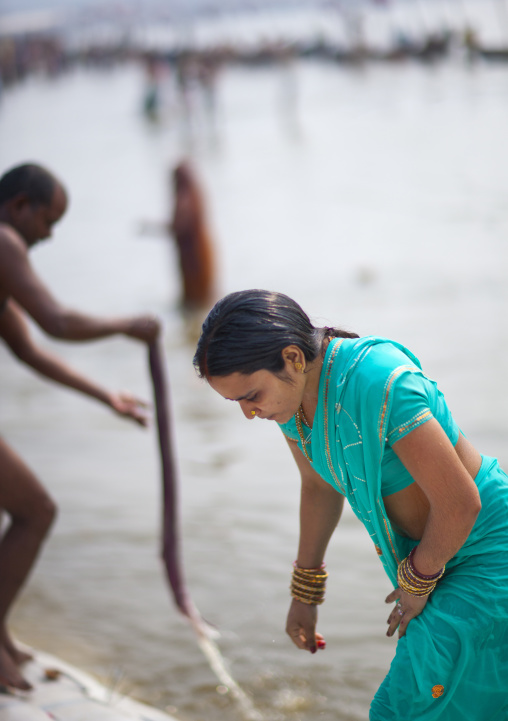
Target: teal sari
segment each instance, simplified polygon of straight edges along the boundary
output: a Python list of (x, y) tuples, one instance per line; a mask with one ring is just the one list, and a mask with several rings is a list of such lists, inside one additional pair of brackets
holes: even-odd
[[(456, 556), (449, 561), (445, 575), (431, 596), (422, 614), (410, 622), (406, 635), (397, 642), (396, 654), (389, 672), (371, 704), (370, 721), (464, 721), (508, 721), (508, 478), (494, 459), (484, 457), (476, 480), (482, 502), (482, 510), (468, 539)], [(311, 437), (306, 448), (314, 468), (324, 479), (347, 498), (353, 511), (366, 527), (391, 583), (396, 588), (397, 565), (417, 542), (395, 533), (386, 512), (381, 493), (381, 468), (388, 422), (397, 382), (407, 373), (422, 373), (418, 359), (400, 344), (369, 336), (361, 339), (334, 339), (327, 348), (320, 380), (319, 397)], [(303, 447), (293, 420), (281, 426), (284, 433)], [(429, 409), (418, 421), (423, 422), (433, 416)]]

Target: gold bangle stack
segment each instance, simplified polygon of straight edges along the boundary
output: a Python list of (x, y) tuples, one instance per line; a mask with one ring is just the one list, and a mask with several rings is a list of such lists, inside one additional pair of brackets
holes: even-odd
[(445, 565), (438, 573), (431, 575), (425, 575), (417, 571), (413, 563), (413, 557), (416, 547), (415, 547), (408, 556), (399, 564), (397, 576), (398, 586), (405, 592), (411, 595), (418, 596), (424, 596), (428, 595), (435, 589), (437, 582), (443, 575), (445, 570)]
[(318, 568), (305, 569), (301, 568), (294, 562), (290, 589), (292, 597), (301, 602), (310, 605), (318, 605), (324, 602), (326, 582), (328, 574), (325, 570), (325, 563)]

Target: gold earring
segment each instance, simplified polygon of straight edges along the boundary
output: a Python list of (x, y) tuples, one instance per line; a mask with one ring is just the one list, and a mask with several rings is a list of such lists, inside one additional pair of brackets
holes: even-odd
[(255, 416), (256, 415), (256, 411), (254, 410), (252, 410), (251, 413), (252, 416)]
[(304, 371), (303, 365), (299, 362), (296, 362), (295, 365), (295, 369), (298, 373), (299, 372), (303, 373)]

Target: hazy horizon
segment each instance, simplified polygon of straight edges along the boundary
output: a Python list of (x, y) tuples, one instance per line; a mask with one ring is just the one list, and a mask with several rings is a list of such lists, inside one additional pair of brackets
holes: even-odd
[(189, 10), (213, 13), (218, 11), (231, 10), (237, 11), (253, 9), (260, 7), (283, 7), (305, 6), (312, 7), (323, 3), (318, 0), (172, 0), (164, 2), (160, 0), (13, 0), (1, 0), (0, 5), (0, 15), (5, 14), (68, 9), (79, 9), (92, 6), (102, 9), (106, 6), (127, 7), (142, 9), (149, 7), (163, 9), (167, 12)]

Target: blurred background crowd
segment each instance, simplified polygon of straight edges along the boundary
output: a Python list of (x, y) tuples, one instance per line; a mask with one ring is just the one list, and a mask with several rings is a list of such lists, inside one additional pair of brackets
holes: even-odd
[(16, 3), (6, 0), (0, 15), (0, 87), (5, 89), (34, 73), (56, 76), (77, 65), (107, 66), (133, 60), (144, 64), (154, 84), (163, 72), (172, 73), (182, 91), (192, 82), (202, 83), (209, 91), (221, 66), (226, 63), (266, 64), (286, 63), (293, 58), (316, 58), (335, 63), (398, 62), (413, 58), (426, 62), (434, 62), (460, 53), (469, 61), (482, 57), (494, 60), (508, 60), (508, 10), (505, 0), (301, 0), (289, 1), (250, 0), (244, 4), (222, 0), (196, 1), (192, 3), (128, 0), (97, 3), (92, 0), (55, 0), (37, 4), (32, 0)]

